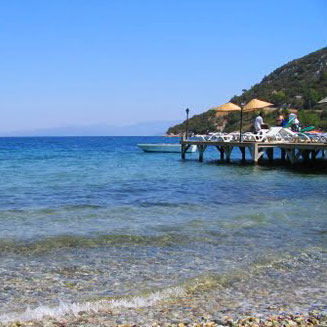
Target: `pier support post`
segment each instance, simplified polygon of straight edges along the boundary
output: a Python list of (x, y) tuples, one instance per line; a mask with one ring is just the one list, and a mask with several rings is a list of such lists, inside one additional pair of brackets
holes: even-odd
[[(248, 148), (251, 155), (252, 161), (255, 165), (260, 162), (260, 158), (267, 155), (268, 160), (272, 162), (276, 154), (275, 149), (280, 149), (281, 160), (284, 161), (290, 162), (292, 165), (302, 158), (305, 163), (311, 160), (314, 162), (319, 157), (320, 159), (320, 152), (323, 159), (327, 150), (327, 143), (323, 144), (319, 143), (315, 144), (289, 143), (282, 143), (278, 144), (274, 143), (252, 142), (246, 142), (242, 143), (236, 142), (225, 142), (221, 140), (215, 141), (208, 141), (204, 140), (202, 141), (180, 140), (181, 148), (181, 156), (182, 160), (186, 160), (186, 154), (188, 150), (193, 144), (197, 145), (199, 154), (199, 161), (204, 162), (204, 152), (208, 146), (214, 146), (219, 152), (220, 156), (220, 160), (225, 160), (225, 162), (230, 162), (231, 154), (235, 146), (240, 149), (242, 162), (246, 162), (246, 152)], [(279, 153), (277, 153), (277, 154), (279, 158)]]
[(293, 159), (290, 158), (291, 163), (294, 164), (298, 159), (296, 157), (299, 157), (301, 153), (300, 154), (300, 149), (297, 154), (299, 155), (297, 156), (296, 155), (295, 149), (291, 149), (290, 151), (290, 155)]
[(216, 147), (220, 154), (220, 160), (224, 160), (224, 151), (223, 147), (217, 146)]
[(226, 162), (230, 162), (230, 156), (233, 149), (233, 147), (231, 146), (225, 146), (224, 149), (224, 151), (226, 155)]
[(181, 151), (181, 156), (182, 160), (185, 160), (185, 155), (186, 151), (185, 147), (186, 148), (185, 144), (182, 144)]
[(259, 144), (255, 143), (253, 145), (253, 152), (252, 150), (253, 160), (256, 165), (258, 162), (259, 157), (258, 156), (259, 152), (258, 149), (258, 145)]
[(258, 164), (259, 159), (263, 156), (266, 150), (266, 148), (262, 146), (260, 148), (258, 143), (253, 143), (251, 152), (252, 156), (252, 158), (255, 164)]
[(302, 150), (301, 152), (304, 162), (308, 162), (310, 157), (310, 151), (308, 150)]
[(252, 152), (253, 160), (255, 164), (258, 164), (258, 162), (261, 157), (264, 153), (264, 152), (261, 148), (261, 152), (257, 143), (254, 143), (253, 146)]
[(273, 161), (274, 155), (274, 149), (272, 148), (268, 148), (266, 152), (267, 152), (267, 155), (270, 163), (274, 162)]
[(319, 149), (318, 151), (314, 150), (311, 152), (311, 158), (314, 162), (315, 161), (317, 156), (319, 152)]
[(296, 152), (294, 148), (290, 148), (292, 149), (285, 149), (287, 154), (287, 156), (291, 164), (293, 164), (298, 160), (301, 155), (303, 155), (301, 150), (298, 150), (296, 154)]
[(181, 152), (181, 156), (183, 160), (185, 160), (185, 156), (187, 151), (190, 147), (192, 145), (188, 144), (182, 144)]
[(203, 155), (206, 148), (206, 145), (200, 145), (198, 146), (199, 156), (199, 161), (202, 162), (203, 162)]
[(242, 162), (245, 162), (246, 160), (246, 151), (245, 153), (246, 148), (244, 147), (239, 147), (240, 150), (242, 155)]
[(286, 153), (284, 149), (281, 149), (281, 161), (285, 162), (283, 161), (285, 161)]

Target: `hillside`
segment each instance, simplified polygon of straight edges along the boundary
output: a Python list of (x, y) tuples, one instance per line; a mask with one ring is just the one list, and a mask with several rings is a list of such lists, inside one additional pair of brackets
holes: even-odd
[(238, 104), (245, 103), (254, 98), (258, 98), (275, 104), (276, 106), (287, 105), (299, 109), (312, 109), (317, 103), (317, 102), (327, 95), (327, 47), (324, 48), (298, 59), (292, 61), (282, 66), (263, 78), (261, 82), (255, 85), (248, 90), (244, 90), (242, 95), (232, 97), (231, 102)]
[[(246, 103), (252, 99), (256, 98), (273, 103), (276, 107), (289, 108), (294, 108), (299, 110), (299, 115), (305, 125), (314, 125), (327, 129), (327, 115), (325, 110), (321, 111), (321, 109), (327, 109), (326, 105), (319, 105), (318, 101), (327, 96), (327, 46), (321, 49), (298, 59), (292, 61), (282, 66), (263, 78), (261, 82), (253, 86), (248, 90), (244, 90), (242, 94), (238, 96), (233, 96), (230, 101), (239, 105)], [(232, 113), (225, 116), (226, 117), (217, 116), (215, 110), (210, 109), (202, 114), (194, 116), (189, 120), (189, 128), (191, 132), (197, 133), (201, 134), (219, 130), (223, 130), (228, 132), (236, 129), (239, 121), (239, 113)], [(168, 129), (167, 133), (179, 134), (185, 131), (185, 122)], [(244, 118), (245, 124), (245, 129), (249, 129), (255, 113), (247, 113)], [(275, 114), (271, 113), (267, 115), (267, 122), (273, 123)]]

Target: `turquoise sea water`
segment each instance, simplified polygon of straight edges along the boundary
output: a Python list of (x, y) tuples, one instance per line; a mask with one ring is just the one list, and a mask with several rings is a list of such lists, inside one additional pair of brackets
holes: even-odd
[[(1, 138), (0, 143), (0, 276), (3, 285), (0, 291), (0, 313), (23, 310), (28, 306), (36, 307), (42, 304), (54, 305), (63, 300), (73, 302), (113, 296), (135, 294), (182, 284), (191, 279), (209, 276), (225, 276), (239, 270), (249, 271), (258, 264), (270, 264), (282, 258), (289, 264), (294, 284), (299, 288), (296, 278), (305, 286), (310, 280), (322, 293), (326, 289), (321, 272), (326, 271), (327, 219), (327, 175), (323, 173), (295, 171), (281, 167), (242, 165), (217, 163), (218, 154), (213, 149), (205, 153), (206, 163), (197, 162), (197, 154), (188, 154), (188, 161), (182, 162), (179, 154), (159, 154), (143, 153), (135, 144), (158, 142), (178, 142), (177, 139), (153, 137), (75, 137), (71, 138)], [(304, 254), (314, 259), (315, 271), (295, 267), (294, 261)], [(319, 300), (316, 305), (326, 305)]]

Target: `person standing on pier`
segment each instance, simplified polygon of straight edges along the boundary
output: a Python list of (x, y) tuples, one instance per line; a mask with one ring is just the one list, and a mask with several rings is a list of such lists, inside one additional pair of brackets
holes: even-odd
[(254, 129), (255, 133), (258, 133), (262, 128), (263, 123), (264, 125), (263, 116), (264, 118), (263, 112), (260, 112), (258, 116), (255, 118), (254, 125)]
[(280, 109), (277, 113), (276, 120), (276, 126), (280, 126), (280, 127), (284, 125), (285, 123), (285, 119), (283, 115), (281, 110)]

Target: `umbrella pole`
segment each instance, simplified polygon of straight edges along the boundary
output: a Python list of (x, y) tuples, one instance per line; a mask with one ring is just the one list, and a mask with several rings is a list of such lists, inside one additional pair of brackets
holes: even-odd
[(243, 106), (241, 106), (241, 110), (240, 125), (240, 137), (239, 142), (242, 143), (242, 132), (243, 118)]

